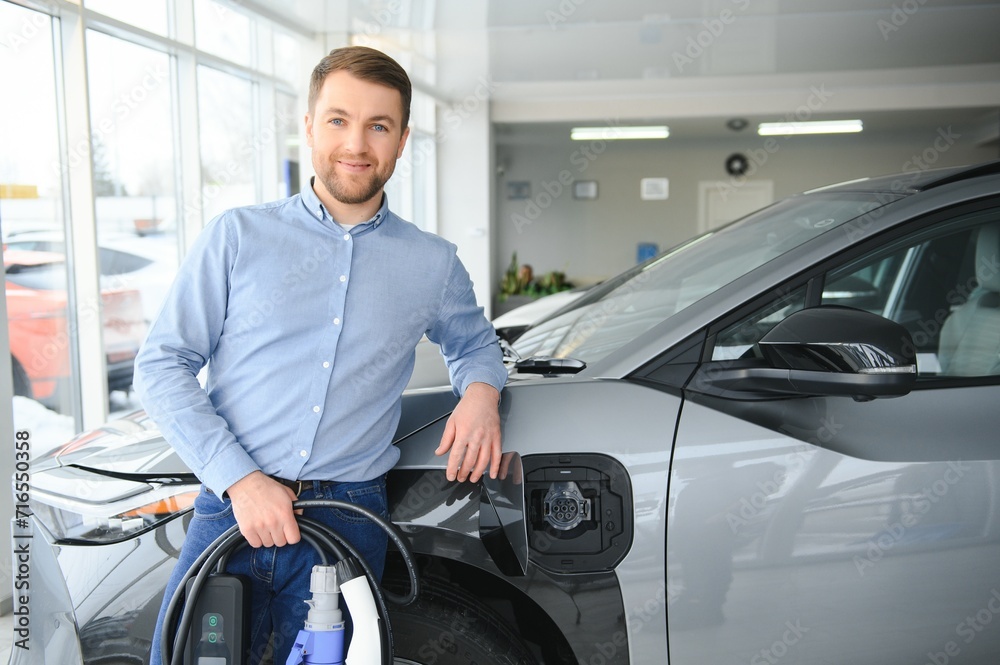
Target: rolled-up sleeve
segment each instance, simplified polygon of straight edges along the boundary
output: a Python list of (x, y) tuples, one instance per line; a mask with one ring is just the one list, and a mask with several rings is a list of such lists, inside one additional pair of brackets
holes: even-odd
[(259, 468), (233, 435), (226, 421), (217, 412), (209, 396), (198, 380), (198, 374), (212, 355), (224, 328), (229, 288), (229, 277), (237, 251), (237, 244), (223, 215), (215, 219), (199, 235), (179, 269), (173, 285), (136, 359), (134, 386), (146, 411), (181, 458), (207, 486), (219, 495), (239, 479)]
[(470, 384), (476, 382), (486, 383), (501, 391), (508, 377), (495, 328), (485, 317), (483, 308), (477, 304), (470, 275), (453, 251), (449, 273), (445, 286), (437, 320), (427, 331), (427, 338), (439, 345), (448, 367), (452, 385), (458, 395), (463, 395)]

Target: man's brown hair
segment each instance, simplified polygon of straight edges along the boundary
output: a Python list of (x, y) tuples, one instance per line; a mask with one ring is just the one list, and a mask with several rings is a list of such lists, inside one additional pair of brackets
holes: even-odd
[(408, 125), (412, 92), (411, 82), (405, 71), (395, 60), (378, 50), (361, 46), (353, 46), (334, 49), (317, 64), (311, 75), (308, 104), (310, 113), (315, 113), (315, 104), (327, 76), (334, 71), (347, 71), (356, 78), (395, 89), (400, 92), (402, 105), (402, 132)]

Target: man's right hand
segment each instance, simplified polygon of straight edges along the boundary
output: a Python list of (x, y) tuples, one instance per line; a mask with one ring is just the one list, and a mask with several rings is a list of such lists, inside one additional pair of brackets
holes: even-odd
[(291, 489), (272, 479), (260, 471), (255, 471), (230, 486), (227, 491), (232, 503), (234, 516), (240, 528), (241, 533), (252, 547), (271, 546), (280, 546), (297, 543), (300, 538), (299, 529), (292, 510), (292, 502), (297, 498)]

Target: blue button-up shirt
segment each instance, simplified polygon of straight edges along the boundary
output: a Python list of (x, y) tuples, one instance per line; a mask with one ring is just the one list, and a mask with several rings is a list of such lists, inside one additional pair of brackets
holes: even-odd
[[(384, 202), (373, 219), (347, 230), (334, 222), (311, 189), (282, 201), (230, 210), (213, 220), (197, 237), (136, 360), (135, 386), (145, 408), (185, 463), (217, 495), (254, 470), (289, 479), (369, 480), (391, 469), (400, 455), (391, 442), (400, 416), (401, 394), (414, 368), (414, 347), (424, 334), (442, 347), (455, 391), (462, 395), (471, 382), (483, 382), (501, 389), (507, 377), (495, 332), (476, 302), (470, 277), (458, 258), (454, 245), (395, 216)], [(207, 383), (203, 389), (196, 377), (207, 362)]]

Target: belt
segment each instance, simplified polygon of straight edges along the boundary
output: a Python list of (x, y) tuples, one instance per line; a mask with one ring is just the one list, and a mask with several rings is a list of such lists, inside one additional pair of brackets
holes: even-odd
[[(274, 476), (268, 476), (272, 479), (289, 488), (294, 492), (296, 497), (299, 497), (304, 489), (313, 485), (315, 481), (307, 480), (290, 480)], [(321, 485), (325, 483), (328, 484), (334, 481), (320, 481)]]
[[(300, 496), (303, 490), (312, 486), (317, 481), (307, 480), (290, 480), (274, 476), (267, 476), (271, 479), (291, 489), (295, 493), (296, 499)], [(319, 481), (321, 488), (335, 483), (337, 481), (324, 481)], [(215, 493), (207, 485), (203, 487), (207, 493), (214, 495)], [(224, 493), (223, 498), (229, 499), (228, 493)]]

